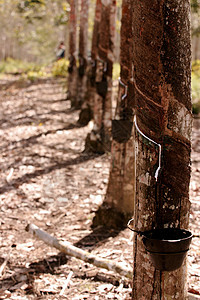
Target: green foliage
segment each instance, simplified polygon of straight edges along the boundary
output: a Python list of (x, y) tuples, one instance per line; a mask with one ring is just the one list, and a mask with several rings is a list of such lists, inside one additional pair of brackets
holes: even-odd
[(193, 109), (193, 113), (195, 114), (199, 114), (200, 112), (200, 60), (197, 60), (193, 62), (192, 67), (192, 93)]
[(24, 61), (19, 60), (15, 60), (11, 58), (9, 58), (5, 61), (1, 61), (0, 64), (0, 74), (18, 74), (22, 76), (22, 79), (28, 79), (32, 81), (36, 80), (40, 78), (44, 78), (52, 76), (57, 77), (65, 77), (68, 75), (68, 71), (69, 61), (65, 59), (61, 59), (53, 63), (53, 65), (49, 66), (41, 65)]
[(27, 0), (25, 1), (19, 1), (18, 5), (17, 6), (18, 9), (20, 13), (24, 12), (31, 8), (31, 9), (33, 8), (37, 8), (35, 9), (39, 8), (40, 10), (41, 6), (44, 6), (45, 5), (45, 1), (33, 0)]
[(115, 80), (119, 78), (120, 76), (120, 64), (118, 63), (114, 63), (113, 66), (113, 80)]
[(55, 59), (55, 50), (61, 40), (66, 41), (68, 38), (67, 28), (69, 11), (70, 11), (70, 6), (68, 2), (64, 0), (0, 0), (0, 34), (1, 38), (0, 59), (4, 59), (7, 57), (12, 57), (18, 59), (24, 59), (41, 63), (49, 63)]
[(27, 74), (26, 78), (32, 81), (34, 81), (41, 78), (46, 78), (51, 76), (51, 74), (46, 72), (45, 69), (42, 68), (41, 70), (37, 71), (29, 71)]
[(198, 61), (194, 61), (192, 65), (192, 94), (193, 102), (197, 102), (195, 101), (200, 100), (200, 60), (196, 60)]
[(9, 58), (5, 61), (0, 62), (0, 72), (2, 75), (5, 74), (17, 74), (21, 75), (21, 79), (24, 80), (28, 79), (29, 80), (34, 81), (40, 78), (42, 78), (51, 76), (53, 75), (45, 70), (48, 69), (44, 66), (38, 65), (34, 63), (31, 63), (19, 60), (15, 60), (11, 58)]
[(200, 0), (191, 0), (191, 28), (192, 36), (199, 36), (200, 32), (200, 24), (199, 26), (200, 22)]
[(197, 13), (200, 7), (200, 4), (198, 0), (191, 0), (191, 8), (192, 12)]
[(65, 59), (61, 59), (57, 61), (53, 64), (52, 73), (52, 75), (56, 77), (66, 77), (68, 75), (68, 71), (69, 61)]
[(196, 60), (192, 62), (192, 73), (197, 74), (195, 75), (200, 76), (200, 60)]
[(56, 15), (55, 21), (55, 25), (58, 26), (62, 25), (66, 25), (68, 21), (68, 16), (64, 13), (61, 14), (57, 16)]
[(11, 58), (7, 58), (5, 61), (1, 61), (0, 64), (0, 72), (9, 74), (8, 73), (12, 74), (21, 73), (26, 73), (30, 71), (37, 71), (41, 68), (40, 66), (33, 63), (31, 63), (19, 60), (15, 60)]
[(193, 103), (192, 108), (192, 113), (196, 115), (200, 114), (200, 101), (196, 103)]

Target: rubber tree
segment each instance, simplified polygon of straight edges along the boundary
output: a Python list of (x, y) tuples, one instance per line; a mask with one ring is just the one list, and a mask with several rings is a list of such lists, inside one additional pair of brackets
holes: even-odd
[(79, 0), (70, 0), (70, 7), (69, 28), (69, 63), (68, 74), (69, 72), (68, 79), (68, 98), (71, 102), (71, 106), (74, 107), (76, 103), (77, 95), (77, 68), (76, 64), (77, 58), (77, 20), (78, 4)]
[(191, 0), (191, 24), (192, 42), (192, 59), (195, 60), (199, 59), (200, 55), (199, 54), (200, 42), (199, 38), (200, 28), (199, 20), (200, 16), (200, 4), (198, 0)]
[(101, 0), (102, 3), (101, 8), (101, 20), (99, 26), (99, 33), (98, 50), (96, 62), (96, 67), (95, 82), (97, 91), (94, 98), (94, 127), (91, 133), (87, 137), (85, 146), (86, 150), (91, 150), (97, 153), (103, 153), (106, 151), (110, 151), (111, 141), (111, 129), (112, 107), (112, 74), (114, 58), (115, 30), (116, 8), (116, 0)]
[[(192, 122), (191, 107), (191, 70), (190, 66), (191, 56), (190, 33), (190, 1), (173, 0), (152, 1), (150, 6), (148, 0), (142, 1), (132, 1), (133, 25), (133, 80), (135, 93), (136, 133), (135, 151), (136, 157), (136, 190), (134, 216), (134, 228), (141, 231), (157, 228), (179, 227), (187, 229), (189, 218), (189, 209), (190, 205), (189, 197), (191, 135)], [(186, 299), (187, 290), (186, 281), (186, 260), (180, 269), (170, 272), (157, 271), (149, 260), (149, 256), (145, 251), (141, 237), (135, 233), (134, 238), (133, 299)]]
[(91, 55), (91, 60), (88, 66), (87, 88), (87, 92), (85, 96), (84, 102), (81, 109), (78, 122), (83, 126), (88, 124), (89, 122), (93, 117), (94, 97), (95, 97), (96, 89), (95, 81), (96, 69), (96, 60), (98, 51), (99, 35), (99, 26), (101, 18), (101, 0), (96, 0), (95, 14), (94, 18), (94, 22), (92, 38)]
[(88, 56), (88, 18), (89, 4), (89, 0), (81, 0), (80, 19), (79, 41), (79, 53), (78, 58), (79, 62), (78, 71), (77, 86), (78, 84), (76, 101), (74, 104), (75, 108), (79, 109), (83, 103), (84, 101), (87, 90), (87, 76)]
[(122, 13), (120, 39), (120, 63), (121, 69), (120, 74), (117, 105), (115, 114), (115, 118), (112, 122), (112, 134), (111, 159), (109, 181), (106, 195), (103, 203), (96, 212), (93, 224), (95, 226), (100, 224), (111, 227), (123, 227), (127, 222), (129, 218), (133, 215), (134, 203), (135, 167), (134, 166), (135, 159), (134, 150), (134, 141), (133, 110), (134, 97), (133, 86), (131, 79), (132, 75), (132, 57), (133, 53), (132, 48), (133, 41), (132, 32), (132, 0), (122, 0)]

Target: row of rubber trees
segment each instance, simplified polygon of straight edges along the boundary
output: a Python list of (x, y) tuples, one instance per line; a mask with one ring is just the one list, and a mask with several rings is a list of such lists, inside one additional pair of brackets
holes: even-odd
[[(113, 96), (113, 82), (112, 78), (115, 48), (116, 0), (96, 0), (96, 4), (90, 60), (88, 58), (88, 16), (89, 0), (81, 0), (78, 63), (77, 67), (76, 49), (78, 0), (71, 0), (70, 24), (69, 29), (69, 47), (70, 59), (68, 83), (68, 95), (72, 107), (80, 109), (79, 124), (86, 125), (92, 118), (94, 125), (92, 131), (87, 136), (85, 145), (86, 151), (91, 151), (102, 154), (111, 150), (111, 160), (109, 180), (106, 196), (93, 221), (94, 226), (100, 224), (119, 228), (123, 226), (129, 217), (134, 217), (134, 228), (140, 231), (150, 230), (154, 228), (174, 227), (187, 228), (189, 220), (189, 194), (191, 137), (192, 117), (191, 110), (190, 65), (191, 61), (190, 22), (190, 1), (169, 0), (161, 1), (148, 1), (122, 0), (121, 10), (122, 14), (120, 40), (120, 76), (117, 100)], [(162, 272), (155, 269), (149, 260), (144, 248), (141, 237), (135, 234), (133, 240), (133, 299), (186, 299), (187, 294), (186, 281), (186, 262), (177, 270), (173, 272)], [(155, 173), (159, 168), (159, 172), (155, 179)]]

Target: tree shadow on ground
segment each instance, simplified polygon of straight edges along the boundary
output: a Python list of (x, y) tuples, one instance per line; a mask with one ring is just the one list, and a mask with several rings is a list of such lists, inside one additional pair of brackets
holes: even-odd
[[(57, 254), (59, 255), (53, 255), (44, 259), (40, 261), (34, 262), (29, 265), (29, 267), (25, 267), (23, 266), (21, 267), (17, 266), (17, 271), (13, 274), (1, 280), (0, 287), (0, 289), (6, 289), (11, 291), (11, 294), (13, 290), (14, 291), (12, 287), (14, 282), (14, 285), (20, 283), (20, 279), (22, 275), (22, 274), (26, 275), (26, 280), (25, 280), (28, 285), (24, 292), (27, 294), (31, 294), (39, 296), (37, 291), (35, 291), (34, 285), (35, 277), (36, 275), (43, 274), (58, 274), (64, 271), (62, 270), (59, 271), (59, 267), (66, 264), (69, 260), (69, 259), (65, 254), (61, 253)], [(8, 266), (14, 269), (15, 267), (14, 265), (10, 266), (10, 264), (8, 261)]]
[[(27, 286), (24, 290), (26, 295), (33, 295), (38, 297), (41, 296), (41, 292), (35, 289), (34, 283), (36, 276), (43, 274), (48, 274), (57, 275), (65, 273), (61, 267), (67, 265), (70, 259), (70, 257), (63, 253), (59, 253), (56, 255), (48, 256), (42, 260), (30, 263), (31, 264), (27, 267), (22, 266), (22, 267), (17, 266), (18, 271), (11, 275), (1, 280), (0, 289), (8, 290), (12, 293), (16, 289), (13, 289), (13, 282), (15, 286), (16, 285), (22, 283), (22, 284), (26, 282)], [(74, 278), (78, 278), (84, 280), (88, 280), (98, 282), (111, 283), (112, 285), (119, 286), (120, 282), (120, 278), (117, 274), (113, 275), (101, 272), (101, 269), (97, 269), (92, 272), (86, 272), (82, 270), (76, 270), (76, 273), (74, 274)], [(125, 280), (123, 282), (124, 287), (128, 287), (129, 282)], [(21, 282), (20, 279), (23, 274), (26, 275), (26, 280), (24, 277), (24, 282)], [(66, 270), (66, 277), (69, 272), (69, 270)], [(7, 266), (11, 267), (9, 261)], [(14, 264), (11, 268), (15, 268)]]
[[(51, 116), (54, 115), (59, 116), (59, 114), (63, 114), (68, 115), (66, 114), (71, 114), (72, 110), (71, 109), (68, 109), (64, 110), (52, 110), (45, 112), (47, 113), (38, 114), (38, 113), (32, 116), (25, 116), (18, 118), (13, 118), (14, 116), (13, 112), (10, 114), (6, 114), (5, 118), (3, 115), (0, 121), (0, 126), (4, 129), (10, 129), (17, 126), (28, 126), (34, 124), (44, 124), (49, 121), (49, 123), (52, 119)], [(73, 126), (66, 129), (72, 129), (76, 127), (81, 127), (80, 124), (73, 125)], [(36, 108), (34, 107), (28, 107), (28, 110), (33, 110)], [(26, 113), (24, 112), (27, 111), (27, 107), (24, 110), (19, 113)], [(16, 116), (17, 114), (18, 116), (19, 112), (15, 112)]]
[(84, 248), (91, 247), (89, 248), (93, 250), (93, 249), (97, 248), (108, 240), (108, 238), (112, 237), (113, 238), (117, 236), (120, 232), (119, 230), (111, 229), (113, 228), (108, 228), (101, 226), (94, 228), (92, 232), (88, 235), (87, 235), (74, 244), (77, 247)]
[[(82, 127), (78, 124), (74, 124), (70, 123), (68, 124), (64, 125), (66, 126), (59, 127), (55, 129), (44, 131), (38, 134), (30, 136), (31, 137), (27, 138), (16, 141), (9, 142), (9, 150), (12, 146), (12, 150), (14, 150), (18, 148), (23, 148), (30, 145), (30, 144), (34, 144), (38, 143), (37, 140), (39, 138), (43, 136), (46, 136), (50, 134), (54, 134), (58, 131), (70, 130)], [(6, 151), (6, 148), (7, 146), (8, 145), (0, 147), (1, 152), (2, 151)]]
[[(63, 253), (59, 253), (56, 255), (48, 256), (41, 260), (30, 263), (28, 267), (22, 266), (21, 267), (17, 266), (17, 271), (13, 274), (1, 280), (0, 289), (5, 288), (12, 293), (13, 289), (13, 281), (15, 285), (20, 284), (20, 279), (22, 274), (26, 274), (26, 279), (24, 279), (28, 285), (26, 289), (24, 290), (27, 295), (30, 294), (39, 296), (39, 292), (35, 290), (34, 285), (35, 277), (42, 274), (50, 274), (55, 275), (63, 274), (63, 268), (60, 267), (68, 264), (70, 257)], [(116, 237), (120, 231), (100, 227), (93, 230), (93, 232), (78, 241), (74, 245), (80, 248), (87, 250), (93, 250), (101, 245), (107, 241), (111, 237)], [(101, 269), (97, 269), (91, 273), (91, 272), (84, 271), (81, 269), (75, 271), (74, 277), (85, 280), (86, 279), (97, 282), (101, 282), (110, 283), (118, 287), (121, 276), (101, 273)], [(9, 269), (15, 269), (15, 265), (12, 265), (8, 262)]]
[[(44, 84), (47, 83), (53, 85), (58, 85), (58, 79), (56, 78), (50, 77), (52, 78), (38, 78), (38, 79), (34, 81), (27, 80), (21, 79), (20, 81), (20, 76), (14, 76), (14, 78), (9, 81), (4, 82), (6, 83), (1, 83), (0, 81), (0, 89), (2, 90), (6, 90), (12, 87), (19, 89), (27, 88), (31, 86), (36, 86), (40, 84)], [(66, 78), (61, 78), (61, 80), (63, 83), (67, 82)]]
[(76, 158), (61, 162), (56, 162), (55, 164), (49, 165), (30, 173), (27, 173), (24, 175), (9, 182), (9, 185), (8, 183), (0, 187), (0, 194), (16, 189), (23, 184), (29, 182), (33, 179), (37, 177), (42, 175), (47, 174), (55, 170), (56, 170), (68, 167), (72, 165), (77, 165), (87, 161), (93, 159), (98, 156), (92, 153), (90, 154), (86, 153), (82, 153), (77, 157)]
[[(25, 157), (29, 159), (23, 163), (25, 165), (30, 164), (37, 168), (34, 172), (27, 173), (13, 179), (7, 183), (3, 183), (0, 189), (0, 195), (11, 190), (17, 190), (23, 183), (28, 183), (35, 178), (59, 169), (64, 169), (70, 166), (77, 165), (93, 159), (99, 156), (99, 154), (89, 153), (77, 153), (75, 158), (68, 159), (61, 157), (61, 161), (54, 155), (46, 153), (40, 155), (30, 148), (35, 144), (42, 143), (39, 140), (40, 137), (56, 133), (57, 131), (68, 130), (82, 127), (81, 125), (69, 123), (67, 124), (62, 120), (63, 126), (60, 124), (60, 120), (56, 119), (56, 129), (47, 130), (17, 141), (13, 141), (5, 138), (5, 144), (0, 147), (1, 151), (8, 152), (17, 149), (16, 158), (13, 152), (10, 158), (14, 161), (9, 166), (7, 163), (7, 169), (14, 168), (18, 158), (17, 156), (20, 150), (20, 157), (23, 158), (24, 151), (30, 151)], [(21, 281), (19, 278), (22, 274), (28, 276), (24, 281), (29, 285), (25, 290), (25, 294), (39, 295), (37, 291), (34, 288), (35, 275), (48, 273), (53, 274), (58, 274), (63, 272), (61, 266), (65, 266), (70, 258), (61, 252), (56, 255), (45, 257), (41, 260), (36, 260), (28, 265), (24, 263), (20, 265), (15, 262), (11, 264), (8, 263), (12, 274), (2, 279), (0, 286), (9, 289)], [(8, 128), (20, 125), (31, 124), (31, 121), (41, 121), (40, 117), (44, 117), (44, 122), (51, 121), (51, 117), (60, 113), (70, 114), (72, 111), (71, 109), (61, 110), (55, 110), (48, 107), (43, 114), (36, 114), (30, 117), (21, 115), (26, 112), (27, 109), (33, 109), (37, 106), (27, 107), (22, 107), (22, 111), (17, 111), (13, 110), (12, 114), (6, 115), (6, 122), (8, 122), (4, 127), (8, 124)], [(114, 230), (101, 227), (97, 228), (94, 228), (92, 232), (79, 240), (74, 245), (88, 251), (91, 251), (101, 246), (111, 237), (114, 238), (121, 232), (118, 230)], [(74, 271), (75, 275), (75, 278), (89, 279), (89, 280), (109, 282), (108, 276), (104, 275), (104, 277), (94, 276), (82, 271)], [(45, 104), (58, 103), (61, 101), (66, 101), (66, 99), (52, 100), (54, 101), (44, 100), (40, 99), (37, 103), (38, 106), (42, 100)], [(38, 82), (30, 84), (30, 93), (32, 85), (34, 93), (34, 85), (36, 86), (41, 83), (49, 83), (49, 79), (47, 80), (41, 80)], [(37, 160), (33, 159), (38, 157), (38, 158), (42, 157), (48, 160), (44, 165), (39, 165)], [(44, 147), (53, 147), (56, 151), (56, 146), (47, 143)], [(63, 149), (59, 149), (59, 151), (66, 151), (66, 145), (63, 144)], [(23, 83), (20, 87), (16, 81), (17, 88), (24, 88)], [(66, 274), (70, 269), (66, 267)], [(53, 124), (52, 128), (55, 128), (54, 122)], [(11, 125), (10, 119), (13, 120)], [(39, 86), (39, 90), (43, 90)], [(17, 116), (19, 112), (21, 116)], [(29, 86), (27, 83), (25, 87)], [(71, 122), (72, 118), (69, 119)]]

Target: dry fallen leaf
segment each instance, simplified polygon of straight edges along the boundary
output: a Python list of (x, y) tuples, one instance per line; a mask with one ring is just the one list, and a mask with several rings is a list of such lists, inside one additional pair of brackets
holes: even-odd
[(10, 298), (11, 294), (11, 292), (7, 290), (0, 290), (0, 300), (6, 299)]

